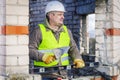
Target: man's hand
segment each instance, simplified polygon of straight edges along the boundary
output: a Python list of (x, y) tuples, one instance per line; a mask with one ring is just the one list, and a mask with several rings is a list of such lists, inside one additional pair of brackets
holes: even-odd
[(44, 54), (42, 58), (43, 62), (46, 62), (44, 63), (48, 64), (52, 62), (56, 59), (55, 56), (56, 55)]
[(81, 59), (76, 59), (74, 60), (75, 68), (81, 68), (85, 67), (85, 64), (83, 60)]

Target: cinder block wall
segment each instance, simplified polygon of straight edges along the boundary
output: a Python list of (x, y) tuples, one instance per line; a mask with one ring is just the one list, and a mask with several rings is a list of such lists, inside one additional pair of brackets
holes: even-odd
[[(1, 59), (0, 66), (0, 73), (6, 72), (4, 73), (8, 74), (21, 73), (29, 74), (29, 58), (28, 53), (29, 55), (28, 48), (28, 41), (29, 43), (28, 36), (28, 29), (29, 19), (28, 21), (29, 9), (29, 0), (5, 0), (1, 0), (0, 3), (3, 3), (1, 4), (0, 5), (0, 49), (0, 61)], [(115, 64), (119, 61), (120, 57), (118, 51), (119, 53), (119, 34), (120, 36), (119, 25), (119, 5), (116, 1), (110, 0), (106, 3), (105, 0), (100, 1), (98, 0), (96, 10), (96, 42), (97, 40), (96, 49), (96, 53), (99, 54), (99, 52), (104, 55), (103, 56), (102, 58), (104, 59), (106, 58), (104, 54), (105, 53), (107, 52), (107, 58), (110, 64)], [(74, 34), (74, 38), (76, 39), (76, 42), (79, 41), (79, 37), (80, 23), (79, 19), (80, 16), (75, 13), (75, 8), (74, 0), (59, 0), (64, 3), (66, 8), (68, 12), (64, 15), (66, 16), (65, 20), (65, 24), (69, 26), (68, 28), (73, 29), (71, 30)], [(34, 19), (30, 19), (30, 22), (35, 19), (36, 20), (36, 23), (30, 23), (31, 26), (35, 27), (36, 24), (43, 22), (44, 12), (44, 7), (49, 0), (33, 0), (33, 2), (30, 2), (33, 5), (30, 5), (30, 7), (35, 6), (38, 8), (30, 8), (31, 11), (30, 12), (32, 14), (29, 16), (34, 18)], [(117, 70), (116, 73), (112, 67), (113, 75), (115, 75), (117, 74)], [(36, 13), (38, 14), (42, 14), (40, 15), (36, 15)], [(32, 78), (28, 80), (32, 80), (34, 78)], [(40, 8), (38, 5), (40, 5), (41, 4)], [(37, 1), (39, 2), (34, 2)], [(33, 11), (36, 10), (35, 12)], [(5, 11), (6, 9), (6, 13)], [(74, 26), (74, 30), (73, 28)]]
[(5, 17), (4, 19), (5, 15), (5, 1), (4, 0), (0, 0), (0, 80), (4, 80), (4, 77), (3, 77), (5, 74), (5, 37), (2, 33), (2, 29), (5, 24)]
[(6, 0), (6, 6), (5, 10), (6, 8), (5, 19), (6, 19), (5, 24), (3, 31), (5, 36), (5, 46), (6, 44), (5, 51), (5, 55), (6, 59), (5, 62), (6, 70), (6, 74), (23, 73), (28, 74), (29, 72), (29, 58), (28, 53), (29, 55), (28, 43), (29, 39), (28, 41), (28, 28), (29, 18), (28, 20), (29, 9), (28, 4), (29, 6), (29, 0)]
[(29, 40), (28, 36), (29, 32), (28, 28), (29, 22), (29, 0), (0, 0), (0, 80), (19, 80), (17, 79), (24, 80), (36, 80), (41, 79), (41, 76), (39, 75), (35, 75), (29, 74), (29, 51), (28, 46)]
[(118, 66), (115, 66), (120, 64), (118, 64), (120, 61), (120, 54), (119, 56), (120, 48), (120, 25), (119, 27), (120, 23), (119, 17), (120, 13), (120, 5), (119, 7), (120, 2), (117, 0), (118, 1), (112, 0), (105, 1), (105, 0), (100, 1), (98, 0), (96, 3), (97, 6), (95, 11), (96, 15), (96, 43), (97, 41), (96, 46), (96, 54), (99, 58), (100, 55), (100, 58), (103, 64), (105, 64), (109, 66), (107, 67), (108, 68), (104, 67), (109, 70), (106, 72), (112, 76), (118, 75), (119, 73)]
[[(117, 63), (120, 62), (120, 54), (119, 56), (120, 49), (120, 45), (119, 47), (120, 43), (120, 15), (119, 17), (120, 13), (120, 4), (119, 6), (120, 2), (119, 0), (116, 0), (118, 1), (113, 0), (113, 4), (112, 2), (113, 7), (113, 11), (112, 18), (113, 16), (113, 20), (112, 24), (113, 22), (113, 27), (111, 28), (113, 31), (113, 35), (109, 36), (113, 38), (113, 49), (112, 53), (114, 54), (113, 57), (114, 59), (112, 61), (113, 63)], [(118, 64), (119, 66), (120, 64), (120, 63)]]

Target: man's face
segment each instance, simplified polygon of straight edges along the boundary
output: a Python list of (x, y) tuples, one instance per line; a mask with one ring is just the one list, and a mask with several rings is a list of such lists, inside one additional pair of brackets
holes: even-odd
[(63, 24), (64, 18), (64, 12), (60, 12), (56, 11), (57, 12), (52, 12), (50, 17), (50, 21), (53, 25), (54, 23), (54, 26), (61, 26)]

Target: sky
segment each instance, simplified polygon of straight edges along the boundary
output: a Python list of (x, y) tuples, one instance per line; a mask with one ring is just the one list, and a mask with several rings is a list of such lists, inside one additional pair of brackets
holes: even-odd
[(87, 24), (88, 24), (87, 28), (87, 32), (88, 32), (90, 37), (95, 37), (95, 14), (90, 14), (89, 16), (88, 14), (87, 21), (88, 19)]

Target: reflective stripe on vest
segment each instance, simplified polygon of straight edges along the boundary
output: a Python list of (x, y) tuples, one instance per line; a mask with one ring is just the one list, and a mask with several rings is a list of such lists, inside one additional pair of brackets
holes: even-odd
[[(43, 24), (39, 24), (40, 30), (41, 28), (42, 37), (42, 41), (38, 48), (39, 51), (44, 50), (46, 54), (48, 53), (52, 55), (55, 53), (52, 52), (47, 50), (50, 50), (58, 48), (69, 47), (70, 42), (70, 38), (68, 34), (68, 32), (66, 26), (61, 26), (63, 27), (65, 31), (60, 33), (59, 43), (57, 40), (56, 40), (53, 34), (50, 30), (46, 31), (46, 29), (44, 25)], [(65, 52), (63, 53), (62, 54), (60, 58), (61, 64), (62, 65), (69, 65), (68, 55), (69, 54)], [(51, 63), (49, 64), (46, 64), (43, 62), (34, 61), (34, 65), (37, 66), (54, 66), (58, 64), (59, 60), (56, 60)]]

